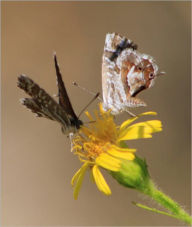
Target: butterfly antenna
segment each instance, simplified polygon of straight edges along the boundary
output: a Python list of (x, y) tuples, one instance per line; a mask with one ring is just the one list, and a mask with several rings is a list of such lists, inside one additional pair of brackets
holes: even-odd
[[(76, 82), (73, 82), (72, 84), (77, 87), (86, 92), (92, 95), (94, 95), (93, 102), (95, 98), (96, 99), (97, 98), (100, 102), (101, 101), (103, 100), (99, 97), (100, 93), (95, 93), (81, 86)], [(94, 97), (96, 96), (96, 98)]]
[(97, 99), (100, 94), (99, 92), (96, 94), (95, 95), (87, 105), (83, 108), (78, 116), (78, 119), (81, 115), (87, 108), (95, 99)]
[(158, 76), (165, 75), (167, 73), (163, 71), (160, 72), (156, 75)]

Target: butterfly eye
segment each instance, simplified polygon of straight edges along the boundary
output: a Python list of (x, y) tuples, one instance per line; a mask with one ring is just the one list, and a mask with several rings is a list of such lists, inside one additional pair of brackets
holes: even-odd
[(140, 67), (137, 68), (141, 71), (142, 71), (142, 68)]
[(149, 75), (149, 79), (153, 79), (154, 77), (154, 73), (150, 73)]

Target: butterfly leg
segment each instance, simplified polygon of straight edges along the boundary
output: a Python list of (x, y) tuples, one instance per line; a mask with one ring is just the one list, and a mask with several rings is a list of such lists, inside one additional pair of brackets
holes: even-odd
[(127, 110), (126, 111), (131, 117), (135, 117), (138, 116), (133, 113)]
[(69, 137), (71, 146), (71, 153), (73, 150), (73, 139), (74, 133), (69, 133)]

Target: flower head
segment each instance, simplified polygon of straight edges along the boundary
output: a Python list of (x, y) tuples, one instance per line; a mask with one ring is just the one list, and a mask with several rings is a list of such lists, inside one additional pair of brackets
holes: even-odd
[(110, 196), (111, 191), (102, 174), (100, 171), (99, 167), (114, 172), (118, 172), (122, 165), (123, 161), (132, 161), (135, 157), (134, 152), (137, 150), (130, 148), (122, 141), (143, 138), (152, 138), (152, 133), (162, 131), (162, 126), (160, 121), (156, 120), (147, 121), (134, 124), (131, 124), (140, 117), (146, 115), (156, 115), (156, 112), (147, 112), (131, 118), (124, 122), (119, 127), (115, 124), (113, 115), (111, 115), (110, 111), (105, 112), (100, 104), (100, 111), (95, 111), (95, 120), (87, 111), (86, 114), (90, 121), (88, 127), (82, 126), (78, 133), (73, 140), (73, 148), (74, 152), (79, 158), (83, 165), (76, 173), (73, 177), (71, 182), (74, 187), (75, 184), (74, 193), (74, 198), (77, 199), (78, 195), (86, 170), (90, 167), (94, 180), (99, 190), (105, 194)]

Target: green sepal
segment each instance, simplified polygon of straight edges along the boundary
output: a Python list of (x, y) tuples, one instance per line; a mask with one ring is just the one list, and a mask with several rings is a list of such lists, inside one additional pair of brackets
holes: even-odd
[(137, 189), (141, 191), (143, 191), (148, 185), (150, 179), (148, 170), (147, 166), (146, 161), (136, 156), (134, 160), (133, 161), (123, 160), (122, 161), (121, 167), (119, 171), (117, 172), (112, 172), (111, 170), (110, 174), (122, 185), (126, 187)]

